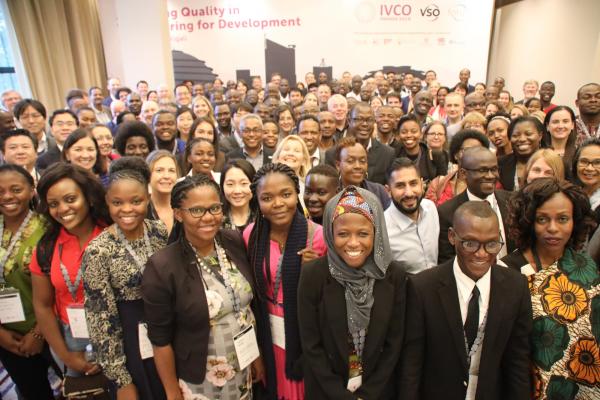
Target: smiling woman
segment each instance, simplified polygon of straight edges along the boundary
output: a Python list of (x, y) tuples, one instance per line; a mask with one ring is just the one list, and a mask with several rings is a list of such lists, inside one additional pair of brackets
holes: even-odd
[(97, 353), (97, 360), (108, 378), (116, 383), (119, 396), (134, 398), (136, 393), (143, 399), (166, 399), (152, 359), (140, 354), (140, 341), (145, 321), (140, 287), (143, 272), (147, 260), (152, 254), (167, 244), (167, 229), (161, 221), (145, 220), (149, 199), (148, 186), (150, 171), (143, 159), (136, 157), (124, 157), (112, 163), (106, 197), (109, 211), (114, 223), (90, 243), (83, 256), (82, 266), (84, 273), (85, 307), (91, 342)]
[(63, 161), (79, 166), (95, 174), (105, 186), (108, 182), (108, 178), (106, 166), (102, 161), (98, 144), (96, 140), (92, 135), (90, 130), (85, 128), (79, 128), (74, 131), (68, 136), (63, 145), (62, 156)]

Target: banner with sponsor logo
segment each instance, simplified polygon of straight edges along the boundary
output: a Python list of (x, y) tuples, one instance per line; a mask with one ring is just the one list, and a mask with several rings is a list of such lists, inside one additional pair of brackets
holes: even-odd
[(303, 81), (305, 73), (316, 67), (331, 67), (333, 77), (339, 78), (344, 71), (362, 75), (391, 66), (408, 66), (417, 71), (435, 70), (442, 84), (453, 85), (457, 83), (459, 70), (467, 66), (471, 71), (471, 82), (485, 81), (493, 12), (493, 0), (300, 0), (168, 0), (170, 34), (176, 77), (201, 76), (200, 69), (208, 77), (216, 75), (225, 80), (234, 79), (243, 71), (252, 75), (261, 75), (265, 80), (269, 64), (281, 65), (285, 77)]

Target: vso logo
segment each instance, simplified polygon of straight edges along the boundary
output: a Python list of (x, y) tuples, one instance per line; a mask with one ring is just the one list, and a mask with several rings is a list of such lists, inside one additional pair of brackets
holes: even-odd
[(425, 18), (430, 21), (434, 21), (438, 19), (440, 15), (440, 11), (438, 6), (434, 4), (430, 4), (425, 9), (421, 8), (420, 10), (421, 16)]

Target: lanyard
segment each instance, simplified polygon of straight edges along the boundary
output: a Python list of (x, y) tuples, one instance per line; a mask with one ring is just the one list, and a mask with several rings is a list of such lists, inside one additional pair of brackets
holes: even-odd
[[(117, 224), (115, 228), (119, 241), (124, 244), (126, 250), (130, 254), (134, 261), (137, 265), (142, 274), (145, 268), (145, 263), (139, 255), (135, 251), (131, 245), (130, 241), (126, 239), (122, 231)], [(144, 225), (143, 236), (144, 243), (146, 250), (147, 254), (146, 259), (153, 253), (147, 230)]]
[(65, 282), (73, 300), (75, 303), (77, 295), (77, 291), (81, 283), (83, 272), (81, 266), (79, 266), (75, 281), (76, 282), (72, 282), (69, 276), (67, 269), (62, 261), (62, 255), (63, 245), (59, 243), (58, 248), (59, 262), (62, 275)]
[[(240, 298), (233, 289), (229, 271), (235, 268), (234, 265), (227, 258), (224, 249), (215, 241), (215, 249), (216, 249), (219, 267), (219, 272), (208, 266), (199, 255), (196, 251), (196, 265), (204, 284), (206, 290), (208, 286), (204, 280), (202, 273), (202, 270), (213, 276), (221, 283), (222, 283), (228, 293), (233, 306), (234, 311), (239, 324), (243, 325), (240, 321), (241, 312)], [(191, 248), (195, 251), (194, 247)]]
[(472, 358), (477, 352), (480, 348), (483, 342), (484, 337), (484, 333), (487, 320), (487, 310), (486, 313), (481, 324), (479, 326), (478, 330), (477, 335), (469, 351), (468, 343), (466, 335), (463, 329), (463, 334), (465, 343), (465, 347), (467, 354), (467, 362), (470, 367)]
[(279, 259), (276, 272), (275, 281), (273, 291), (273, 297), (271, 300), (274, 305), (278, 305), (278, 294), (280, 289), (282, 277), (281, 278), (282, 271), (282, 267), (284, 255), (284, 252), (282, 252), (279, 258)]
[[(28, 224), (34, 213), (30, 210), (25, 218), (19, 227), (17, 231), (10, 240), (9, 245), (6, 249), (6, 252), (0, 261), (0, 282), (4, 283), (4, 268), (7, 261), (17, 243), (20, 239), (25, 228)], [(4, 231), (4, 220), (3, 216), (0, 216), (0, 243), (2, 242)]]

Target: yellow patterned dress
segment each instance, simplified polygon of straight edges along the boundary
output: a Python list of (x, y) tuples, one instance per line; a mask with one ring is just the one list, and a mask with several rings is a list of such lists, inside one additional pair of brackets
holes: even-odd
[(522, 267), (521, 272), (527, 276), (532, 299), (533, 315), (532, 348), (534, 399), (557, 399), (568, 400), (600, 399), (600, 274), (594, 261), (587, 255), (567, 249), (559, 261), (548, 267), (536, 272), (529, 264)]

